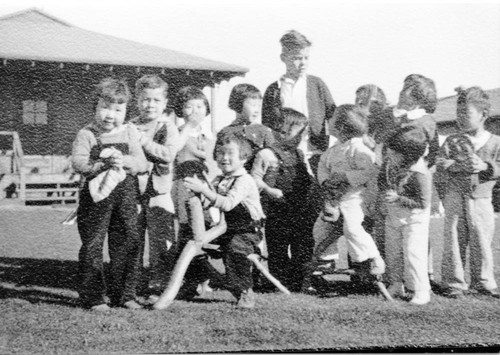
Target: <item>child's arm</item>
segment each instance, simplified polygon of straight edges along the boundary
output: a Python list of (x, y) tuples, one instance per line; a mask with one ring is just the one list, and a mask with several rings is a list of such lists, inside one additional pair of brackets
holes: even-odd
[[(156, 143), (152, 139), (148, 137), (144, 134), (141, 135), (141, 144), (144, 151), (167, 164), (173, 161), (177, 152), (185, 143), (183, 145), (178, 129), (173, 122), (167, 121), (165, 122), (167, 134), (165, 141), (165, 144)], [(187, 135), (182, 137), (187, 139)]]
[(409, 196), (402, 196), (397, 194), (393, 189), (386, 192), (386, 201), (390, 203), (396, 203), (403, 207), (411, 209), (423, 209), (429, 207), (431, 202), (432, 186), (431, 178), (427, 175), (419, 173), (415, 173), (409, 179), (406, 186), (406, 191), (409, 191)]
[(93, 146), (97, 144), (97, 142), (93, 134), (89, 130), (83, 129), (78, 132), (73, 144), (71, 161), (73, 169), (78, 173), (84, 176), (95, 175), (107, 169), (108, 167), (102, 160), (90, 160), (90, 151)]
[(278, 160), (270, 149), (263, 149), (257, 153), (251, 170), (251, 175), (254, 179), (259, 189), (265, 192), (272, 197), (277, 198), (277, 199), (283, 197), (283, 192), (279, 189), (270, 187), (263, 179), (267, 172), (269, 168), (278, 165)]
[(222, 210), (220, 211), (226, 212), (230, 211), (240, 203), (242, 202), (245, 197), (249, 195), (250, 190), (252, 183), (255, 183), (250, 175), (241, 175), (234, 183), (226, 196), (221, 195), (212, 190), (198, 178), (185, 177), (184, 181), (185, 187), (196, 193), (202, 193), (214, 206)]
[(129, 154), (123, 156), (123, 167), (128, 174), (134, 175), (138, 173), (145, 172), (148, 168), (148, 163), (146, 158), (142, 147), (140, 142), (141, 138), (141, 133), (134, 127), (130, 126), (128, 127), (129, 139)]
[(375, 164), (375, 154), (370, 151), (368, 147), (364, 147), (365, 151), (361, 150), (355, 151), (353, 156), (355, 169), (345, 171), (346, 180), (351, 186), (355, 187), (364, 185), (377, 174), (378, 170), (377, 166)]
[(274, 145), (275, 143), (275, 138), (270, 128), (265, 126), (262, 126), (264, 130), (264, 134), (263, 145), (265, 147), (270, 147)]

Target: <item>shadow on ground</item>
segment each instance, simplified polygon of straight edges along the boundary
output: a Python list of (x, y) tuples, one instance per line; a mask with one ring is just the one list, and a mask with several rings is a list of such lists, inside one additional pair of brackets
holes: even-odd
[(41, 259), (19, 258), (10, 258), (2, 257), (0, 260), (0, 299), (5, 299), (9, 298), (22, 299), (33, 303), (42, 302), (73, 306), (77, 304), (76, 299), (77, 295), (76, 290), (77, 283), (78, 265), (76, 261)]

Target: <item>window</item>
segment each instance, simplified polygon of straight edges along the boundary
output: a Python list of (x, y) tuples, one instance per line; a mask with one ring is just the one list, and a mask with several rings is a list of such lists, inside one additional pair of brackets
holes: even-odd
[(23, 102), (23, 123), (32, 125), (43, 124), (47, 124), (47, 101), (39, 101), (27, 100)]

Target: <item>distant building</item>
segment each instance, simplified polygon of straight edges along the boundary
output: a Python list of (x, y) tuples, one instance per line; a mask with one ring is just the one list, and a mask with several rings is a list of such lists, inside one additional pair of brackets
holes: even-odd
[[(442, 135), (448, 135), (457, 131), (459, 129), (456, 125), (456, 109), (457, 95), (455, 95), (439, 99), (437, 107), (434, 116), (437, 122), (439, 134)], [(500, 135), (500, 88), (488, 90), (484, 90), (489, 96), (492, 107), (491, 108), (489, 118), (486, 124), (487, 129), (492, 131), (494, 133)]]
[[(31, 174), (60, 174), (67, 170), (68, 157), (71, 153), (71, 146), (78, 130), (92, 119), (94, 112), (93, 92), (96, 84), (103, 78), (112, 75), (125, 78), (132, 89), (138, 77), (147, 74), (158, 74), (170, 84), (170, 100), (181, 86), (192, 85), (202, 88), (211, 86), (212, 102), (216, 100), (219, 83), (237, 76), (244, 76), (248, 69), (238, 66), (98, 33), (79, 28), (37, 9), (29, 9), (0, 18), (0, 134), (0, 168), (0, 189), (2, 174), (11, 174), (17, 171), (12, 142), (5, 138), (12, 132), (17, 132), (24, 154), (22, 161), (28, 182)], [(129, 108), (129, 118), (138, 113), (133, 103)], [(215, 127), (216, 113), (212, 112), (212, 128)]]

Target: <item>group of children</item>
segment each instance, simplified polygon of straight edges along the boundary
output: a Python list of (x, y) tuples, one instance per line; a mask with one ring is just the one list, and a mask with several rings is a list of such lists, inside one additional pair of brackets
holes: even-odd
[[(148, 294), (155, 296), (162, 291), (191, 223), (186, 203), (194, 193), (204, 201), (206, 207), (220, 211), (222, 217), (212, 223), (225, 223), (225, 233), (214, 241), (222, 250), (225, 273), (224, 278), (209, 277), (212, 287), (225, 287), (237, 298), (239, 307), (252, 308), (255, 304), (252, 264), (247, 255), (259, 252), (265, 237), (270, 272), (293, 292), (313, 292), (312, 272), (327, 259), (326, 252), (344, 234), (351, 264), (378, 277), (384, 275), (393, 296), (410, 297), (411, 304), (427, 304), (431, 297), (429, 257), (432, 253), (429, 240), (431, 194), (435, 184), (445, 210), (445, 223), (442, 280), (448, 296), (459, 297), (469, 287), (464, 276), (466, 247), (470, 247), (471, 287), (481, 293), (499, 297), (493, 273), (492, 241), (494, 232), (494, 217), (491, 196), (493, 186), (500, 175), (500, 138), (483, 129), (489, 107), (487, 96), (478, 86), (461, 91), (458, 96), (457, 115), (460, 134), (450, 136), (440, 148), (433, 112), (437, 103), (435, 83), (430, 79), (413, 73), (406, 78), (396, 108), (389, 107), (383, 91), (375, 85), (364, 85), (357, 90), (355, 104), (336, 107), (327, 86), (320, 78), (306, 74), (311, 42), (297, 31), (290, 31), (281, 38), (282, 58), (287, 72), (268, 87), (263, 96), (254, 85), (237, 84), (230, 94), (229, 107), (236, 112), (236, 119), (217, 134), (213, 156), (222, 174), (212, 183), (207, 180), (210, 133), (202, 129), (201, 122), (210, 112), (208, 101), (200, 89), (189, 86), (180, 90), (174, 104), (175, 115), (167, 113), (167, 83), (157, 76), (147, 75), (137, 81), (135, 93), (140, 116), (124, 123), (130, 92), (124, 81), (108, 78), (98, 85), (95, 118), (78, 133), (73, 146), (73, 168), (86, 179), (79, 196), (78, 227), (82, 242), (79, 258), (80, 272), (79, 294), (84, 307), (106, 312), (113, 305), (137, 310), (143, 307), (136, 299), (147, 238), (149, 247), (150, 271), (148, 277)], [(106, 234), (108, 238), (110, 262), (109, 279), (104, 275), (102, 251)], [(175, 117), (183, 117), (185, 124), (177, 128)], [(262, 290), (273, 286), (260, 284)]]

